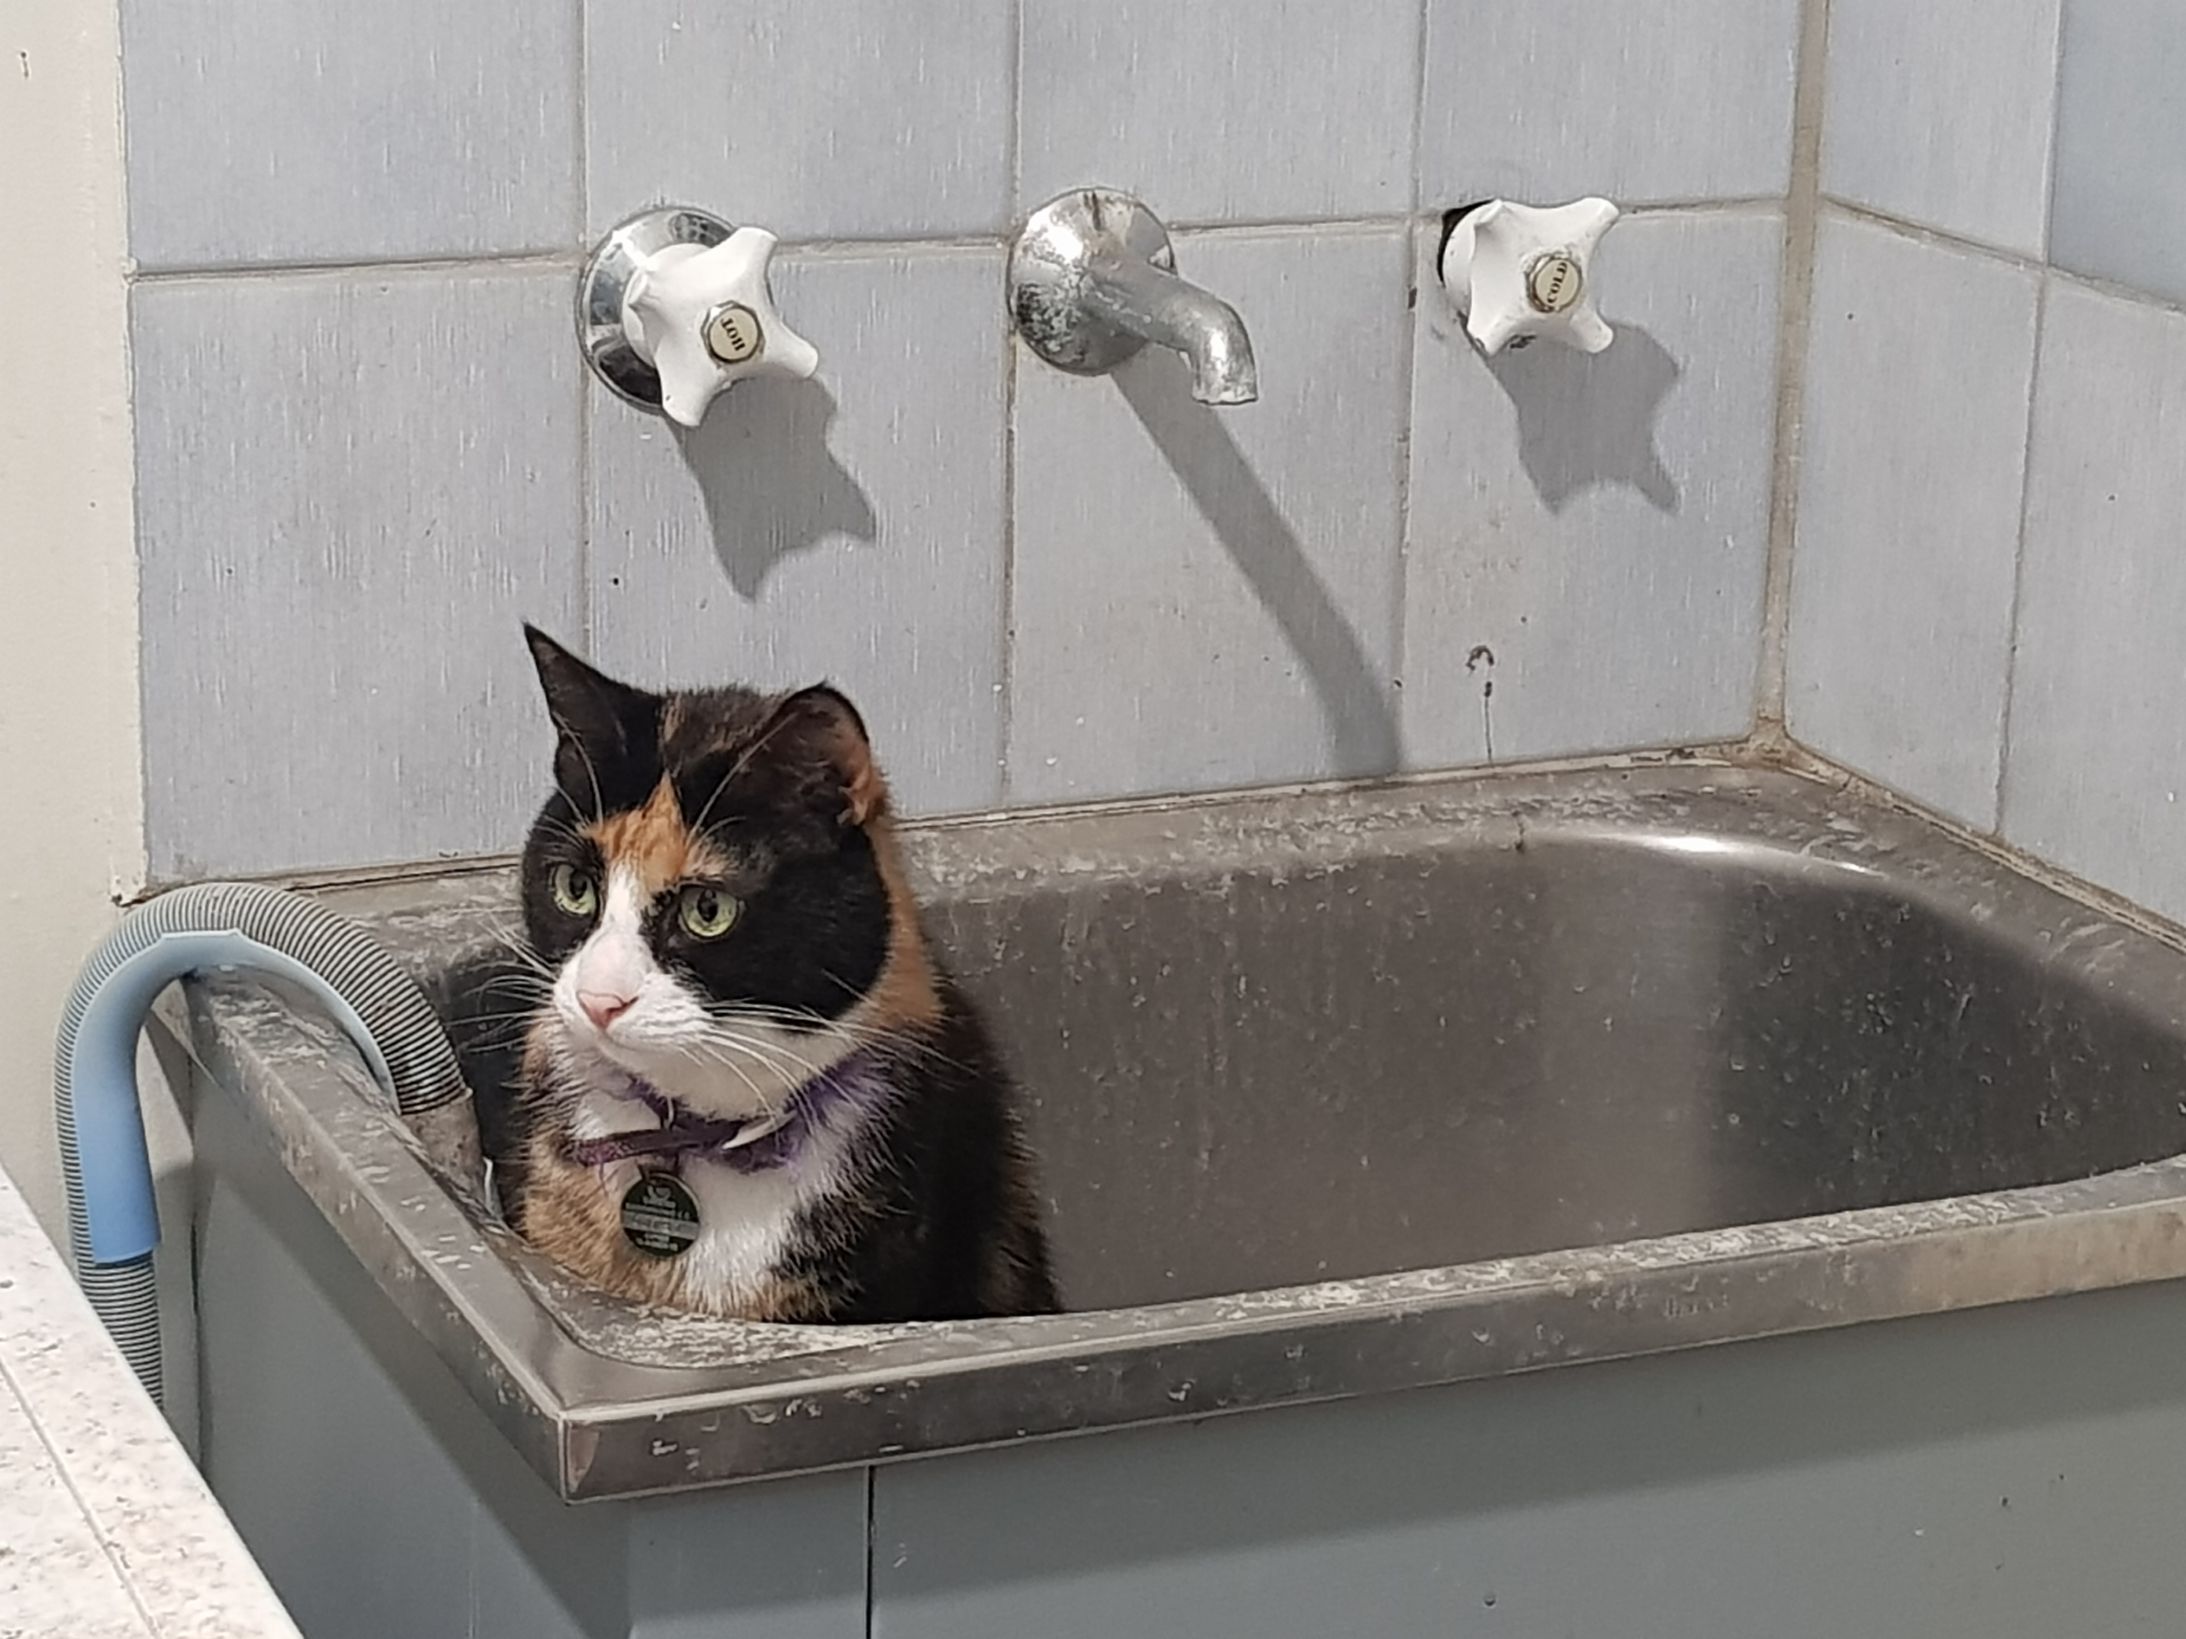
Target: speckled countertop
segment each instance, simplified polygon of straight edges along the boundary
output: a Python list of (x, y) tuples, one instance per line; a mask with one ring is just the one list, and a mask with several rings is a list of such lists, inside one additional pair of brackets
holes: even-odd
[(0, 1639), (298, 1639), (295, 1628), (198, 1473), (99, 1326), (57, 1253), (4, 1173), (0, 1173)]

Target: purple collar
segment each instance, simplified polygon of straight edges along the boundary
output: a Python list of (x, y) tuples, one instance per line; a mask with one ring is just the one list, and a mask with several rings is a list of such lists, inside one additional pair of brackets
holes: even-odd
[(794, 1159), (815, 1127), (845, 1104), (870, 1099), (885, 1088), (871, 1052), (858, 1052), (796, 1089), (779, 1115), (738, 1118), (712, 1118), (693, 1115), (646, 1081), (631, 1076), (627, 1096), (651, 1109), (663, 1124), (658, 1128), (571, 1142), (570, 1154), (579, 1165), (598, 1167), (621, 1161), (659, 1159), (680, 1163), (685, 1157), (725, 1162), (739, 1172), (750, 1173), (779, 1167)]

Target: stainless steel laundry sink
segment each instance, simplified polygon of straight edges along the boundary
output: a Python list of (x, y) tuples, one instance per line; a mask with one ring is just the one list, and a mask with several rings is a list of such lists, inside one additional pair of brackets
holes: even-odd
[[(2186, 1263), (2186, 957), (2164, 937), (2044, 885), (1916, 818), (1787, 773), (1676, 762), (1131, 807), (914, 828), (910, 848), (940, 948), (987, 1012), (1022, 1083), (1069, 1314), (962, 1324), (835, 1329), (746, 1325), (646, 1315), (581, 1291), (492, 1222), (473, 1181), (449, 1176), (377, 1108), (359, 1064), (336, 1037), (268, 992), (220, 984), (196, 993), (196, 1050), (390, 1301), (529, 1460), (568, 1498), (632, 1495), (1309, 1400), (1324, 1400), (2175, 1277)], [(515, 916), (507, 873), (402, 880), (332, 893), (423, 974), (463, 1044), (492, 1148), (510, 1037), (489, 980)]]

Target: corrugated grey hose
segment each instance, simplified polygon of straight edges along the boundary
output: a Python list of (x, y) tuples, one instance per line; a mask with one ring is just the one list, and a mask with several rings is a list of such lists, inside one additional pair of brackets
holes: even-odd
[(66, 1004), (55, 1051), (55, 1113), (77, 1278), (95, 1310), (155, 1402), (162, 1397), (162, 1371), (153, 1249), (159, 1237), (152, 1178), (135, 1078), (137, 1040), (150, 1007), (166, 985), (188, 974), (211, 969), (249, 971), (286, 979), (313, 995), (345, 1030), (405, 1120), (445, 1110), (476, 1147), (467, 1087), (443, 1026), (420, 987), (363, 927), (298, 894), (258, 884), (210, 883), (175, 890), (131, 911), (85, 961)]

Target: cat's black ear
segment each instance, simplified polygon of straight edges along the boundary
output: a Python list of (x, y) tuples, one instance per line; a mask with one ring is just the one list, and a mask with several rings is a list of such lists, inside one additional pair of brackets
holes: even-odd
[(627, 741), (631, 722), (650, 717), (657, 708), (658, 698), (605, 676), (541, 631), (527, 624), (524, 630), (551, 717), (557, 729), (597, 751), (616, 751)]
[(777, 706), (760, 738), (772, 759), (822, 783), (832, 798), (839, 798), (842, 824), (861, 826), (886, 810), (887, 790), (874, 759), (863, 719), (848, 698), (830, 686), (818, 685), (787, 695)]
[(558, 733), (557, 774), (566, 791), (575, 792), (570, 780), (580, 773), (591, 783), (608, 778), (610, 770), (620, 771), (647, 750), (646, 742), (656, 733), (661, 698), (605, 676), (541, 631), (527, 624), (524, 629), (551, 719)]

